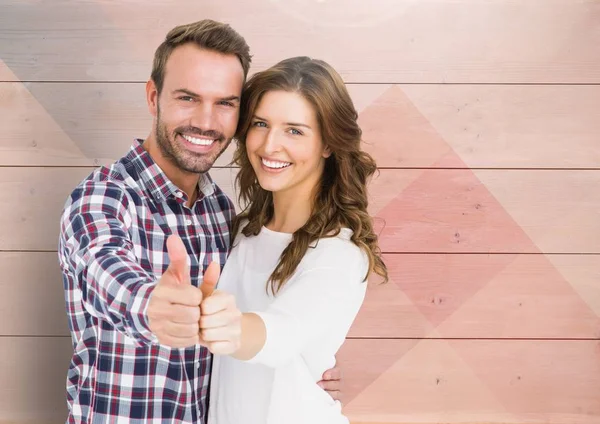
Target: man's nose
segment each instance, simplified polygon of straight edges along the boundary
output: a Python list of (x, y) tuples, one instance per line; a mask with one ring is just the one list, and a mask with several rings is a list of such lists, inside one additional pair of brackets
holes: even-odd
[(214, 126), (215, 124), (215, 117), (213, 107), (209, 104), (205, 103), (199, 106), (197, 110), (193, 117), (193, 121), (191, 125), (201, 129), (204, 131), (215, 130)]

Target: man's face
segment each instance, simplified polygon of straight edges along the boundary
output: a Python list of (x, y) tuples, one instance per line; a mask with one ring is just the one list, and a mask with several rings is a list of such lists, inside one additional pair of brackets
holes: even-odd
[(242, 65), (236, 55), (226, 55), (212, 51), (201, 49), (192, 44), (186, 44), (175, 49), (167, 61), (161, 94), (149, 90), (149, 99), (151, 110), (155, 117), (156, 140), (162, 155), (179, 169), (192, 173), (203, 173), (209, 170), (217, 159), (227, 147), (235, 133), (239, 116), (239, 106), (244, 78)]

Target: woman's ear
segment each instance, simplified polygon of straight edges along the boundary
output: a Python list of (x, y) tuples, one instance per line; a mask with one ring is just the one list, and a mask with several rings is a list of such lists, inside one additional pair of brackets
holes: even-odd
[(330, 157), (332, 153), (329, 147), (327, 146), (325, 146), (323, 152), (322, 157), (326, 159)]

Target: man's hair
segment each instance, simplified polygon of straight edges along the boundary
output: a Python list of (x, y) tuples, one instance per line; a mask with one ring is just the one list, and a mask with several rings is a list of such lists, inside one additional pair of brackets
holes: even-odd
[(246, 78), (250, 67), (251, 61), (250, 49), (243, 37), (227, 24), (208, 19), (178, 26), (169, 31), (164, 40), (155, 52), (151, 77), (156, 86), (158, 93), (160, 93), (163, 87), (166, 64), (173, 51), (179, 46), (190, 43), (202, 48), (220, 53), (236, 55), (240, 61), (244, 72), (244, 79)]

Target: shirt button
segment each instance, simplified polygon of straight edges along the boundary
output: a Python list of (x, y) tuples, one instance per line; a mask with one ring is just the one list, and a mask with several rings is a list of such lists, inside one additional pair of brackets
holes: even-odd
[(177, 198), (181, 198), (183, 197), (183, 193), (179, 191), (177, 191), (176, 193), (175, 191), (175, 195)]
[(187, 226), (191, 226), (193, 223), (191, 219), (187, 219), (186, 218), (185, 223)]

